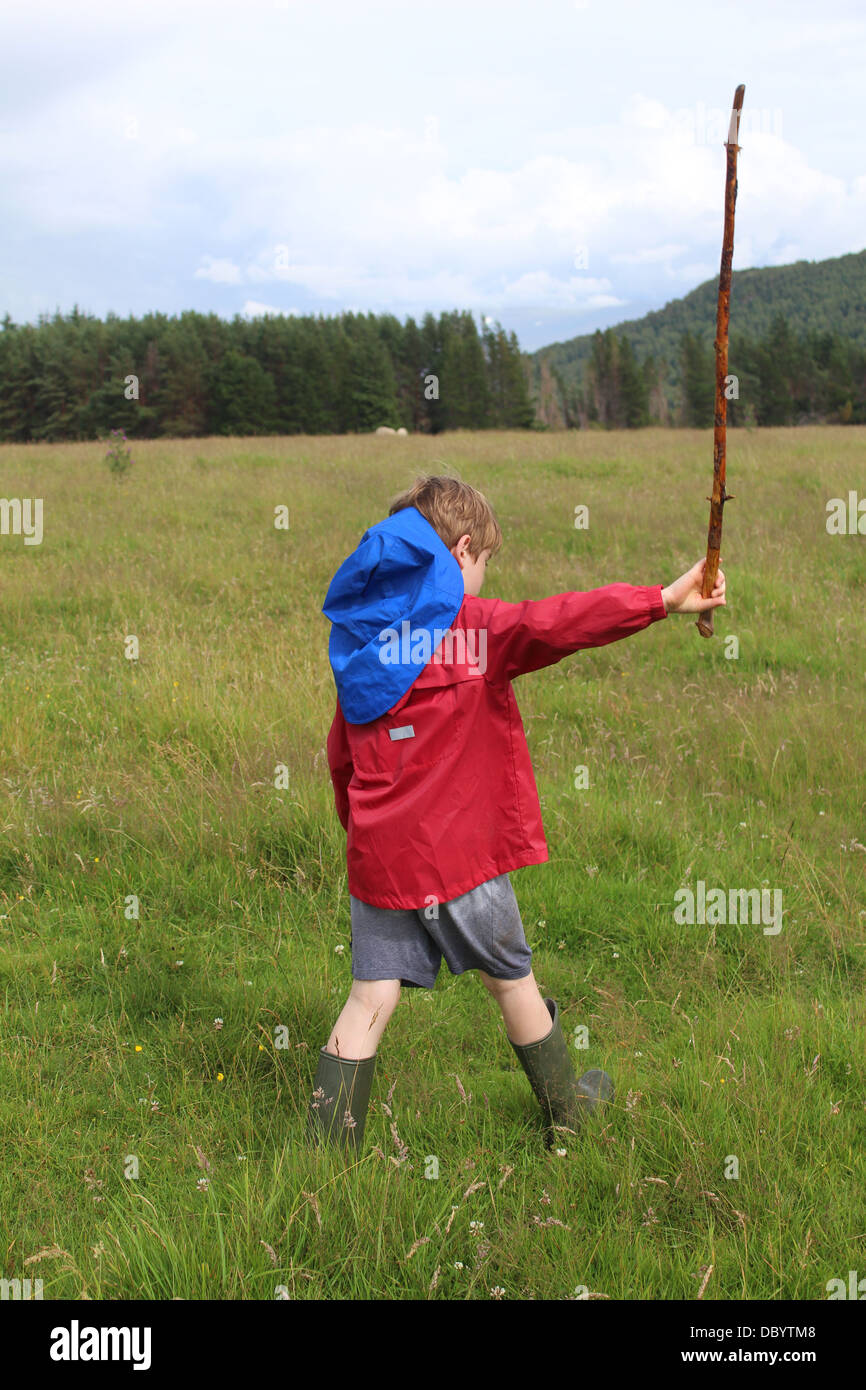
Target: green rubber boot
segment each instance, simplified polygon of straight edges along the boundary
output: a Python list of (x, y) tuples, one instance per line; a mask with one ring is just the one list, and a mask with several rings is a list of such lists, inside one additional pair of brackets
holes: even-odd
[(362, 1145), (366, 1118), (377, 1058), (375, 1054), (371, 1057), (357, 1060), (339, 1058), (321, 1047), (308, 1113), (307, 1138), (312, 1147), (328, 1141), (348, 1150), (360, 1151)]
[(549, 997), (545, 1001), (552, 1018), (552, 1029), (545, 1038), (528, 1045), (512, 1044), (545, 1116), (545, 1140), (548, 1148), (553, 1144), (555, 1124), (578, 1132), (588, 1115), (614, 1098), (614, 1084), (609, 1075), (601, 1069), (588, 1070), (577, 1079), (559, 1021), (558, 1005)]

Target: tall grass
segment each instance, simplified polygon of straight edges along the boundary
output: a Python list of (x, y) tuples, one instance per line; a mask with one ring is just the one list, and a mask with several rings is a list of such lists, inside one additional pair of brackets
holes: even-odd
[[(442, 972), (433, 992), (406, 989), (382, 1040), (364, 1148), (356, 1158), (306, 1148), (303, 1123), (317, 1057), (352, 981), (344, 838), (333, 808), (324, 745), (335, 702), (321, 604), (332, 572), (418, 471), (457, 472), (491, 497), (506, 535), (484, 590), (512, 601), (615, 581), (668, 584), (704, 552), (711, 462), (710, 433), (456, 434), (431, 439), (309, 438), (138, 443), (129, 474), (111, 476), (98, 445), (0, 447), (1, 494), (44, 498), (43, 544), (0, 535), (0, 1030), (0, 1209), (6, 1277), (42, 1277), (46, 1297), (155, 1298), (696, 1298), (825, 1299), (827, 1281), (861, 1265), (866, 1224), (864, 1043), (866, 538), (826, 535), (825, 502), (862, 488), (864, 429), (731, 431), (724, 562), (730, 596), (710, 643), (675, 615), (627, 641), (584, 653), (516, 682), (541, 794), (551, 862), (513, 875), (539, 984), (559, 1002), (566, 1036), (588, 1024), (590, 1049), (573, 1051), (576, 1069), (604, 1065), (617, 1080), (617, 1100), (606, 1121), (546, 1152), (539, 1111), (479, 977)], [(784, 927), (676, 925), (674, 893), (702, 878), (710, 887), (782, 889)], [(589, 530), (573, 528), (576, 504), (590, 506)], [(274, 788), (276, 765), (289, 767), (289, 789)], [(289, 506), (289, 530), (274, 528), (277, 506)], [(576, 766), (588, 767), (589, 789), (575, 790)], [(739, 658), (726, 657), (727, 635), (739, 637)]]

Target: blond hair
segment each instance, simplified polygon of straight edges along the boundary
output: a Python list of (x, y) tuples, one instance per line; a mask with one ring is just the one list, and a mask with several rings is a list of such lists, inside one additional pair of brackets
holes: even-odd
[(449, 550), (467, 533), (470, 537), (469, 553), (474, 562), (485, 549), (495, 554), (502, 544), (502, 533), (492, 508), (482, 493), (468, 484), (452, 477), (434, 475), (419, 477), (409, 490), (395, 498), (390, 504), (389, 515), (410, 507), (415, 507), (437, 532)]

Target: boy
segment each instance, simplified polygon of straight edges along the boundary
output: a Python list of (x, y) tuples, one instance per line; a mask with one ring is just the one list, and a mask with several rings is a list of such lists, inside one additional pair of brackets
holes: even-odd
[(452, 975), (475, 969), (501, 1009), (506, 1031), (543, 1111), (548, 1147), (556, 1125), (574, 1130), (588, 1112), (614, 1097), (611, 1077), (596, 1068), (576, 1079), (560, 1027), (557, 1003), (539, 992), (508, 872), (548, 858), (533, 771), (511, 680), (580, 650), (617, 641), (672, 613), (698, 613), (726, 603), (723, 571), (709, 600), (700, 597), (704, 560), (667, 588), (622, 584), (515, 604), (480, 598), (487, 560), (503, 543), (498, 521), (483, 494), (452, 477), (425, 477), (392, 503), (387, 519), (370, 528), (333, 578), (322, 611), (332, 620), (329, 653), (339, 701), (326, 744), (337, 810), (346, 833), (353, 972), (352, 991), (319, 1058), (308, 1122), (308, 1137), (360, 1149), (380, 1039), (403, 986), (433, 989), (443, 954)]

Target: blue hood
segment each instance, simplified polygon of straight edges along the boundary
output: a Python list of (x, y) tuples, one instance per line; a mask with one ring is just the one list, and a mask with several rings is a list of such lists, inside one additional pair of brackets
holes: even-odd
[[(367, 724), (388, 711), (405, 695), (429, 660), (434, 629), (447, 630), (461, 608), (465, 591), (461, 567), (432, 526), (414, 506), (398, 512), (368, 529), (354, 552), (341, 565), (330, 584), (322, 611), (332, 622), (328, 652), (340, 705), (348, 723)], [(400, 661), (382, 661), (388, 632), (404, 637)], [(429, 633), (426, 653), (424, 639), (411, 646), (402, 626), (408, 620), (413, 636), (422, 628)]]

